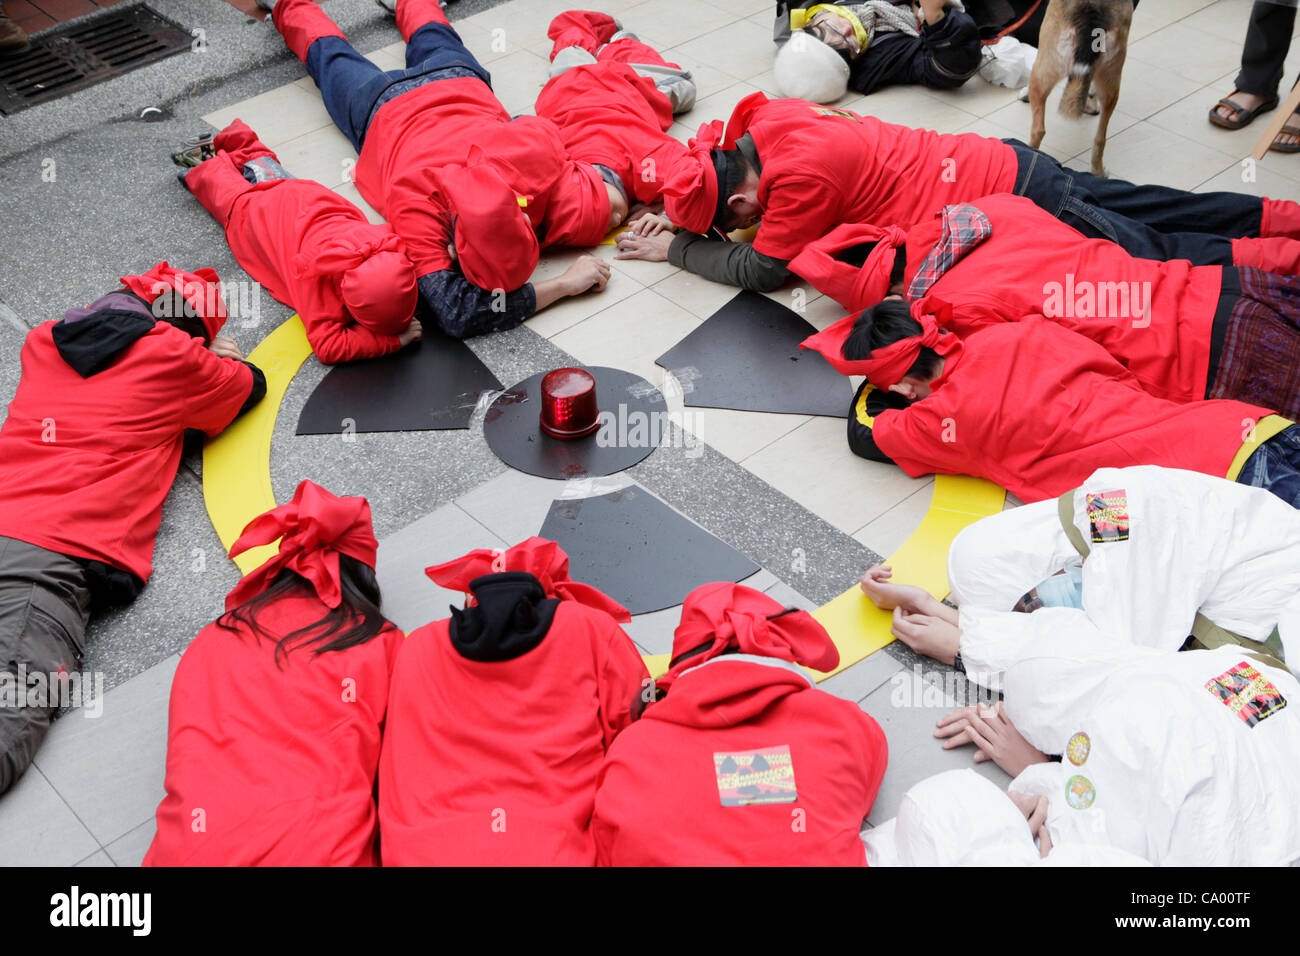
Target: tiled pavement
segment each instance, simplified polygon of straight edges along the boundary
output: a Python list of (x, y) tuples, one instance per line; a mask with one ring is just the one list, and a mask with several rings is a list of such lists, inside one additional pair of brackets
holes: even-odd
[[(194, 474), (185, 469), (169, 501), (156, 577), (101, 653), (111, 663), (117, 643), (135, 642), (130, 668), (105, 665), (112, 683), (99, 718), (66, 715), (56, 723), (31, 772), (0, 803), (0, 863), (135, 865), (146, 851), (162, 786), (167, 698), (171, 675), (188, 638), (217, 612), (216, 599), (235, 579), (205, 519)], [(840, 419), (691, 409), (680, 420), (710, 446), (698, 461), (665, 447), (617, 481), (635, 481), (764, 566), (750, 583), (792, 604), (815, 607), (847, 586), (865, 563), (894, 551), (928, 507), (931, 480), (911, 480), (894, 468), (857, 459), (846, 450)], [(282, 501), (301, 477), (312, 476), (339, 492), (370, 495), (381, 540), (380, 571), (390, 615), (407, 629), (442, 613), (450, 598), (423, 579), (422, 567), (479, 546), (502, 546), (536, 531), (551, 499), (581, 490), (510, 472), (484, 448), (478, 419), (469, 432), (361, 437), (347, 450), (332, 437), (298, 438), (292, 434), (297, 412), (324, 370), (312, 359), (287, 394), (273, 446), (273, 484)], [(1260, 129), (1231, 133), (1209, 126), (1204, 113), (1232, 87), (1250, 0), (1152, 0), (1135, 13), (1120, 105), (1112, 121), (1106, 161), (1112, 176), (1202, 190), (1227, 189), (1300, 198), (1300, 157), (1269, 156), (1250, 176), (1243, 162)], [(618, 366), (663, 382), (653, 360), (729, 299), (735, 292), (662, 264), (616, 261), (608, 290), (551, 307), (519, 330), (470, 343), (505, 383), (568, 360)], [(770, 0), (607, 0), (596, 5), (695, 73), (701, 98), (672, 131), (685, 139), (703, 119), (725, 118), (736, 101), (756, 89), (771, 90)], [(891, 817), (906, 786), (936, 771), (969, 764), (969, 753), (939, 750), (929, 731), (947, 701), (937, 690), (916, 707), (920, 687), (942, 683), (945, 669), (927, 665), (912, 681), (915, 656), (893, 645), (821, 685), (859, 703), (886, 728), (892, 759), (871, 823)], [(310, 78), (302, 78), (201, 117), (216, 127), (238, 115), (257, 130), (296, 175), (316, 179), (365, 206), (346, 176), (356, 155), (331, 124)], [(511, 112), (528, 112), (546, 76), (546, 25), (564, 0), (510, 0), (453, 23), (492, 73), (497, 94)], [(901, 88), (841, 101), (846, 108), (940, 131), (1026, 138), (1030, 111), (1015, 94), (974, 79), (955, 93)], [(1044, 149), (1073, 166), (1086, 169), (1093, 121), (1070, 123), (1050, 112)], [(665, 650), (675, 619), (672, 610), (638, 617), (628, 631), (649, 654)], [(804, 298), (806, 318), (819, 328), (840, 317), (834, 303), (801, 285), (771, 294), (786, 305)], [(0, 344), (13, 356), (24, 324), (0, 305)], [(202, 602), (183, 600), (197, 586), (185, 570), (194, 551), (208, 555)], [(394, 41), (369, 53), (385, 69), (401, 65), (402, 44)], [(0, 398), (7, 400), (16, 383), (15, 362), (0, 363)], [(545, 256), (537, 277), (557, 274), (577, 253)], [(1300, 71), (1299, 45), (1295, 46), (1286, 75)], [(273, 323), (288, 314), (272, 304)]]

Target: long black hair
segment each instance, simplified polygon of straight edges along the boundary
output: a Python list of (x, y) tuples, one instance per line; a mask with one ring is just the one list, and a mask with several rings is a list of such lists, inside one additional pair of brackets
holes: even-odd
[[(317, 655), (330, 651), (339, 651), (363, 644), (375, 637), (387, 623), (380, 610), (381, 595), (374, 569), (353, 557), (339, 555), (341, 603), (314, 622), (297, 629), (276, 641), (275, 657), (277, 668), (281, 666), (291, 650), (314, 645), (313, 653)], [(262, 609), (280, 599), (298, 592), (314, 593), (309, 581), (287, 567), (282, 569), (267, 589), (243, 604), (227, 612), (217, 619), (216, 624), (226, 630), (237, 632), (242, 624), (258, 639), (274, 640), (274, 636), (261, 625), (258, 618)]]
[[(851, 361), (869, 358), (873, 351), (903, 339), (919, 335), (923, 332), (920, 324), (911, 316), (906, 302), (901, 299), (886, 299), (862, 312), (855, 321), (852, 330), (842, 346), (843, 357)], [(904, 376), (920, 379), (932, 379), (938, 367), (939, 355), (929, 347), (922, 347), (916, 361)]]

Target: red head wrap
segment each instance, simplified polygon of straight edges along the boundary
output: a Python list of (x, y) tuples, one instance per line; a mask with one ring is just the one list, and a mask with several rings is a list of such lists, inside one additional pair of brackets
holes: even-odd
[(203, 268), (192, 273), (172, 267), (164, 260), (143, 274), (120, 277), (122, 284), (151, 305), (160, 296), (173, 289), (195, 310), (207, 332), (209, 342), (217, 335), (227, 318), (227, 312), (221, 295), (219, 275), (212, 268)]
[[(790, 263), (789, 269), (846, 309), (860, 310), (873, 306), (887, 295), (897, 247), (904, 245), (908, 233), (894, 226), (882, 228), (868, 224), (858, 223), (838, 226), (824, 237), (806, 246)], [(860, 268), (841, 261), (835, 255), (850, 248), (871, 242), (877, 243)]]
[(854, 313), (803, 341), (800, 346), (818, 351), (843, 375), (863, 375), (876, 387), (886, 389), (898, 383), (917, 360), (923, 347), (928, 347), (945, 358), (960, 348), (960, 339), (955, 334), (942, 334), (934, 315), (926, 314), (913, 314), (921, 326), (921, 333), (894, 342), (887, 346), (875, 349), (868, 358), (857, 360), (846, 359), (843, 354), (843, 347), (861, 313)]

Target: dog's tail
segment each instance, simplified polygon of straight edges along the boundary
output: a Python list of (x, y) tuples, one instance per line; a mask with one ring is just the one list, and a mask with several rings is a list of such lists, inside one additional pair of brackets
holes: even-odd
[(1060, 105), (1060, 114), (1068, 118), (1078, 118), (1084, 113), (1098, 59), (1106, 52), (1107, 35), (1110, 18), (1105, 8), (1107, 0), (1088, 0), (1072, 9), (1070, 25), (1074, 32), (1074, 50), (1069, 79), (1063, 93)]

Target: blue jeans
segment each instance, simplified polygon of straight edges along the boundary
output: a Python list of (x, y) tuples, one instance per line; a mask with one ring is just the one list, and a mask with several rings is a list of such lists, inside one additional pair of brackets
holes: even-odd
[(1019, 158), (1016, 192), (1088, 236), (1114, 241), (1135, 257), (1159, 260), (1187, 259), (1198, 265), (1233, 265), (1231, 238), (1259, 236), (1262, 217), (1262, 199), (1232, 192), (1194, 193), (1158, 185), (1140, 185), (1064, 168), (1049, 156), (1014, 139), (1006, 139)]
[(306, 68), (320, 90), (325, 107), (337, 126), (360, 152), (369, 121), (382, 94), (392, 85), (407, 80), (416, 80), (429, 74), (450, 68), (468, 69), (490, 87), (490, 75), (467, 49), (454, 29), (442, 23), (432, 22), (416, 31), (406, 46), (406, 70), (384, 71), (361, 55), (343, 37), (327, 36), (316, 40), (307, 51)]
[(1236, 480), (1240, 483), (1268, 490), (1296, 508), (1300, 508), (1300, 425), (1292, 425), (1260, 446), (1247, 460)]

